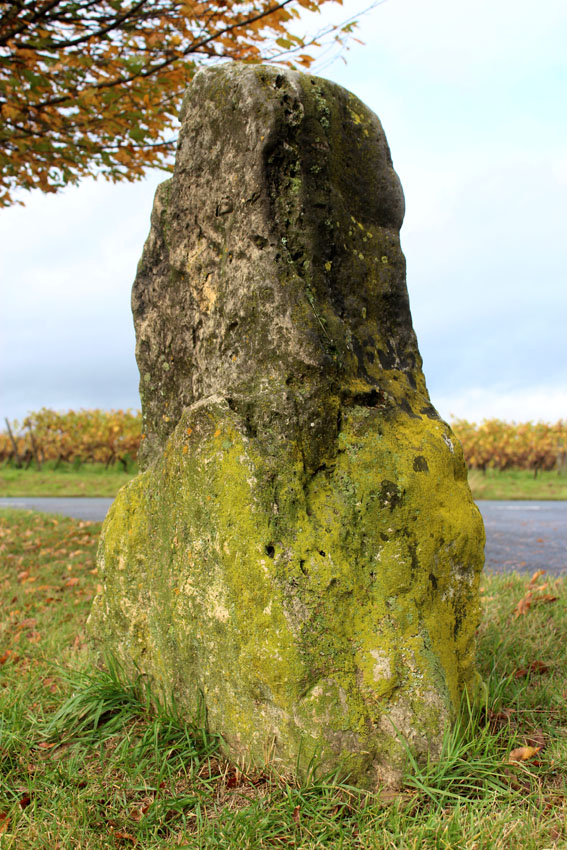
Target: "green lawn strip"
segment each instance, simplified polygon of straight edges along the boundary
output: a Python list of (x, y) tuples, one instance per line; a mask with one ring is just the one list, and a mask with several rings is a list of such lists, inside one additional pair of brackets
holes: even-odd
[[(0, 848), (95, 850), (135, 847), (243, 850), (261, 848), (372, 850), (535, 850), (567, 846), (567, 672), (564, 662), (564, 637), (567, 632), (567, 587), (562, 579), (546, 582), (544, 575), (532, 582), (518, 576), (486, 576), (483, 583), (484, 618), (480, 633), (479, 662), (490, 692), (483, 711), (465, 708), (461, 722), (447, 733), (441, 757), (409, 769), (402, 794), (366, 795), (329, 777), (297, 785), (272, 773), (239, 770), (219, 755), (215, 739), (179, 715), (174, 703), (159, 706), (142, 676), (129, 678), (112, 662), (101, 668), (86, 636), (85, 621), (98, 580), (94, 559), (100, 525), (29, 512), (6, 511), (0, 515)], [(513, 749), (543, 747), (524, 761), (508, 763)]]
[(69, 464), (61, 464), (55, 469), (53, 463), (43, 466), (40, 471), (36, 466), (31, 466), (27, 469), (19, 469), (5, 464), (0, 467), (0, 497), (30, 497), (35, 496), (84, 497), (114, 497), (120, 488), (132, 478), (136, 471), (135, 465), (130, 466), (128, 470), (124, 470), (122, 466), (116, 465), (106, 468), (104, 464), (83, 464), (79, 467)]
[[(83, 464), (77, 468), (70, 464), (62, 464), (55, 470), (53, 464), (45, 465), (40, 472), (34, 465), (27, 469), (17, 469), (5, 464), (0, 469), (0, 497), (69, 496), (114, 497), (118, 491), (136, 472), (135, 464), (126, 471), (116, 465), (107, 469), (103, 464)], [(535, 478), (533, 472), (524, 470), (488, 470), (484, 473), (479, 470), (469, 470), (469, 483), (475, 499), (502, 500), (526, 499), (539, 500), (567, 500), (567, 476), (559, 476), (555, 471), (541, 472)]]
[(548, 471), (538, 472), (537, 477), (530, 470), (509, 470), (501, 471), (492, 468), (484, 473), (479, 470), (469, 470), (468, 478), (474, 499), (501, 500), (567, 500), (567, 476), (559, 474), (555, 471)]

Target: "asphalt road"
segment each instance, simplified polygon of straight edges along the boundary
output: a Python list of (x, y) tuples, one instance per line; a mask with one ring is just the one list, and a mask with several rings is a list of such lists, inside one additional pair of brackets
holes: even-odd
[[(483, 516), (487, 536), (486, 553), (486, 569), (492, 571), (509, 571), (532, 572), (538, 569), (544, 569), (550, 574), (567, 573), (567, 501), (478, 501), (478, 505)], [(80, 519), (100, 521), (105, 515), (113, 499), (95, 498), (0, 498), (0, 508), (7, 507), (36, 510), (62, 514)]]
[(9, 498), (0, 498), (0, 508), (24, 509), (59, 514), (83, 520), (96, 521), (102, 521), (114, 499), (108, 498), (95, 498), (79, 497), (75, 498), (59, 497), (11, 497)]
[(497, 572), (507, 571), (530, 572), (543, 568), (550, 574), (567, 573), (567, 501), (479, 501), (478, 504), (484, 519), (487, 541), (485, 552), (485, 569)]

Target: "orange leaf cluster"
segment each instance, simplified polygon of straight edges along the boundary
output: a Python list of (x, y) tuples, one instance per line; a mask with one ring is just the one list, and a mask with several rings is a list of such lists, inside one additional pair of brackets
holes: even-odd
[[(0, 4), (0, 206), (12, 203), (12, 191), (23, 188), (54, 192), (65, 185), (77, 183), (84, 175), (101, 175), (113, 181), (140, 179), (149, 167), (170, 168), (174, 151), (176, 120), (183, 92), (199, 66), (226, 60), (253, 62), (266, 61), (309, 67), (314, 58), (306, 49), (317, 46), (316, 38), (303, 39), (290, 30), (301, 9), (317, 12), (326, 0), (213, 0), (96, 0), (19, 0)], [(350, 37), (352, 21), (326, 31), (342, 47)]]

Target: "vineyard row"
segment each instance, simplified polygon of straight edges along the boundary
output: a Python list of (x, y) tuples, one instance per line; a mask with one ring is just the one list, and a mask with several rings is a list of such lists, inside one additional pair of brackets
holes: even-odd
[[(32, 413), (21, 423), (6, 421), (6, 430), (0, 433), (0, 461), (28, 468), (33, 462), (38, 466), (47, 461), (58, 463), (103, 463), (108, 466), (119, 462), (126, 466), (136, 458), (141, 438), (141, 416), (138, 412), (117, 410), (109, 411), (94, 410), (70, 411), (63, 413), (45, 409)], [(567, 467), (567, 419), (554, 424), (542, 423), (510, 423), (491, 418), (478, 424), (462, 420), (453, 421), (452, 427), (463, 447), (465, 459), (469, 467), (480, 469), (528, 469), (533, 471), (558, 469), (563, 472)]]

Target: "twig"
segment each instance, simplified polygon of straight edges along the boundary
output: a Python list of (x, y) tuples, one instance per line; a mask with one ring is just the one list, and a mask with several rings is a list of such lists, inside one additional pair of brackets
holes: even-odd
[(36, 443), (31, 423), (30, 421), (28, 424), (32, 448), (32, 452), (37, 464), (38, 470), (42, 470), (42, 464), (37, 444)]
[(5, 419), (6, 424), (8, 431), (9, 437), (13, 447), (15, 462), (16, 460), (16, 468), (22, 468), (22, 461), (19, 455), (16, 442), (14, 437), (12, 431), (9, 421), (6, 417)]

